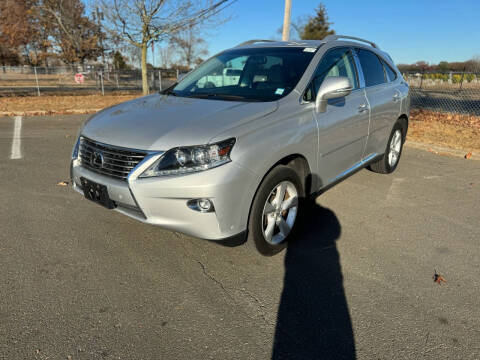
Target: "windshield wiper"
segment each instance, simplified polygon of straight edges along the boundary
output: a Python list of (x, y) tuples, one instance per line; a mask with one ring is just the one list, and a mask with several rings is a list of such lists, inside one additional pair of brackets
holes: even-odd
[(178, 83), (179, 82), (175, 82), (175, 83), (171, 85), (171, 86), (164, 90), (159, 92), (161, 94), (167, 95), (178, 96), (178, 95), (173, 89)]
[(244, 96), (236, 95), (224, 94), (212, 93), (208, 93), (204, 94), (201, 93), (197, 94), (193, 94), (186, 97), (194, 98), (213, 99), (223, 100), (242, 101), (262, 101), (257, 99), (248, 98)]

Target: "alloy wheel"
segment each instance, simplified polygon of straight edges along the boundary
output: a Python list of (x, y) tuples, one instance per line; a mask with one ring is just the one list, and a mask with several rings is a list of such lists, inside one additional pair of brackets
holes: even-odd
[(394, 133), (391, 139), (390, 143), (390, 147), (388, 157), (388, 162), (390, 167), (393, 168), (396, 164), (398, 161), (400, 155), (402, 138), (401, 132), (398, 128)]
[(289, 181), (283, 181), (276, 185), (268, 196), (263, 209), (262, 218), (262, 224), (263, 236), (267, 242), (274, 245), (279, 244), (285, 240), (294, 226), (298, 210), (298, 192), (294, 184)]

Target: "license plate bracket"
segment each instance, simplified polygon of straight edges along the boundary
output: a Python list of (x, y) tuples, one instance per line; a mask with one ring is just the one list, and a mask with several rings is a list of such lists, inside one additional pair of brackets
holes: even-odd
[(109, 209), (114, 209), (117, 205), (109, 198), (108, 190), (106, 186), (81, 177), (80, 179), (82, 186), (85, 198), (98, 204)]

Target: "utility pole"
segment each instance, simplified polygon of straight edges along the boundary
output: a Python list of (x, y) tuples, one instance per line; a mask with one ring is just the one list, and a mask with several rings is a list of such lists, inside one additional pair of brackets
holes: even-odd
[(99, 32), (100, 44), (102, 51), (102, 63), (103, 67), (105, 65), (105, 61), (103, 43), (101, 31), (101, 27), (102, 27), (101, 21), (104, 20), (104, 13), (100, 11), (98, 7), (96, 9), (96, 13), (97, 23), (99, 28)]
[(291, 0), (285, 0), (284, 23), (283, 21), (283, 24), (282, 41), (288, 41), (289, 39), (290, 31), (290, 27), (291, 7)]

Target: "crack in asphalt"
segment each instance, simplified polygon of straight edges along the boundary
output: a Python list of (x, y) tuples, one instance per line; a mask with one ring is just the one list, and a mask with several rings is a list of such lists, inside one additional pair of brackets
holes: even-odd
[(226, 288), (221, 281), (218, 280), (212, 275), (207, 271), (206, 267), (201, 261), (197, 260), (196, 260), (198, 264), (202, 267), (203, 273), (204, 275), (218, 285), (219, 285), (226, 295), (236, 303), (235, 299), (234, 298)]
[[(237, 291), (253, 299), (257, 304), (258, 309), (258, 313), (265, 323), (270, 326), (275, 327), (275, 324), (268, 320), (266, 315), (263, 310), (264, 306), (257, 296), (245, 289), (229, 288), (230, 290)], [(198, 264), (202, 267), (203, 274), (209, 279), (219, 286), (228, 297), (237, 305), (239, 305), (235, 298), (230, 292), (226, 286), (219, 280), (207, 271), (205, 264), (198, 260), (196, 260)], [(251, 318), (250, 313), (243, 311), (247, 316)]]

